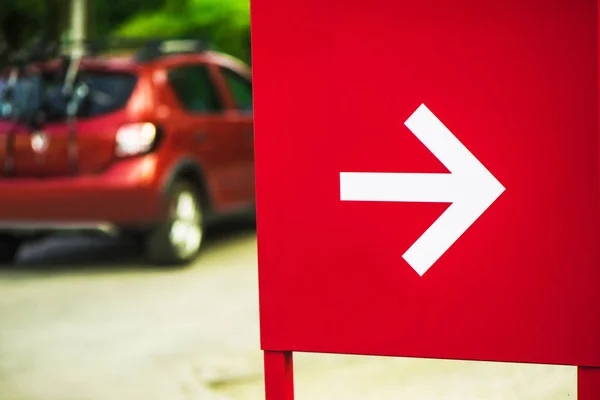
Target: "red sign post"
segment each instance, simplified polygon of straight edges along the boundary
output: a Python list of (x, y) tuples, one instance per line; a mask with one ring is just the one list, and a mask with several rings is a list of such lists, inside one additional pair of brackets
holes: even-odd
[(300, 1), (252, 0), (252, 21), (261, 335), (268, 400), (292, 399), (292, 351), (572, 365), (579, 366), (579, 400), (600, 399), (600, 196), (598, 0), (557, 1), (511, 0), (484, 2), (477, 0), (306, 0)]

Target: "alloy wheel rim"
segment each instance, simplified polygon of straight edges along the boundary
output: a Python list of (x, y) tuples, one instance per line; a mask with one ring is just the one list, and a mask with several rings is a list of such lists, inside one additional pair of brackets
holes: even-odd
[(203, 238), (202, 223), (202, 217), (200, 208), (193, 194), (188, 191), (184, 191), (179, 194), (175, 200), (172, 211), (172, 221), (169, 236), (172, 246), (180, 258), (185, 259), (196, 253), (200, 247)]

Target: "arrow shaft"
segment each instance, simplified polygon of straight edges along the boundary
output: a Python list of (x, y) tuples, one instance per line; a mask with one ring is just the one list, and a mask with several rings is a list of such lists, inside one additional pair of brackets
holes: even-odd
[(340, 200), (345, 201), (401, 202), (423, 202), (450, 203), (455, 201), (461, 196), (462, 186), (457, 178), (450, 174), (440, 173), (375, 173), (353, 172), (341, 172), (340, 177)]

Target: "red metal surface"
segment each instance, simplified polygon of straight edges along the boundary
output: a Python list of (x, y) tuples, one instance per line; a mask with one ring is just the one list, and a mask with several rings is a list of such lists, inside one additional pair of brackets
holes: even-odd
[[(255, 89), (256, 154), (261, 331), (262, 349), (272, 351), (300, 351), (600, 366), (600, 268), (600, 218), (598, 112), (598, 17), (596, 0), (565, 1), (515, 0), (484, 2), (473, 0), (425, 0), (414, 2), (391, 0), (308, 0), (290, 3), (273, 0), (252, 0), (253, 69)], [(423, 102), (507, 189), (421, 277), (401, 256), (449, 206), (445, 203), (340, 201), (340, 172), (447, 173), (447, 169), (403, 124)]]
[(596, 400), (600, 398), (600, 368), (593, 368), (579, 367), (577, 376), (578, 382), (578, 387), (577, 400)]
[(294, 400), (293, 370), (293, 356), (291, 352), (264, 351), (265, 388), (266, 400)]

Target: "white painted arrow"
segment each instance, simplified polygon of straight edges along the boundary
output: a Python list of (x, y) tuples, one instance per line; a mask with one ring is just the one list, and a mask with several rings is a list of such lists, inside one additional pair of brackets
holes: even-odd
[(340, 196), (342, 201), (414, 202), (452, 203), (445, 211), (406, 252), (403, 257), (416, 272), (421, 276), (435, 263), (505, 190), (502, 185), (423, 103), (404, 123), (413, 133), (442, 163), (451, 173), (384, 173), (340, 172)]

